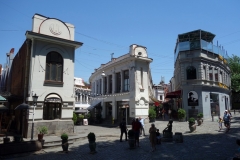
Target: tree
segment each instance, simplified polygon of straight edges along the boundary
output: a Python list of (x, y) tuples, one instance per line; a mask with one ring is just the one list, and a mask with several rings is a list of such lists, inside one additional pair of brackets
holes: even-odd
[(236, 56), (237, 55), (232, 55), (232, 57), (229, 57), (227, 60), (228, 63), (231, 71), (231, 89), (236, 92), (239, 92), (240, 90), (240, 57)]

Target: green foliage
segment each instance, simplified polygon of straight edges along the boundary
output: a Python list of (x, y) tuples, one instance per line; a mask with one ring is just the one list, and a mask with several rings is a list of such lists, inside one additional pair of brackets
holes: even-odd
[(195, 120), (192, 116), (191, 119), (190, 117), (188, 121), (189, 123), (190, 124), (195, 124)]
[(203, 113), (198, 113), (197, 117), (199, 118), (203, 118)]
[(68, 138), (68, 134), (64, 133), (61, 135), (61, 139), (63, 140), (67, 140)]
[(186, 111), (183, 109), (179, 109), (178, 112), (178, 118), (181, 119), (185, 118), (186, 114)]
[(232, 55), (232, 57), (229, 57), (227, 60), (229, 66), (231, 71), (231, 89), (235, 91), (236, 92), (240, 91), (240, 57), (236, 56), (237, 55)]
[(84, 119), (84, 115), (80, 114), (78, 115), (78, 119)]
[(40, 126), (42, 127), (38, 127), (38, 129), (37, 129), (40, 135), (41, 134), (47, 134), (48, 132), (48, 128), (45, 126)]
[(85, 115), (84, 118), (87, 119), (91, 117), (90, 113), (89, 113)]
[(156, 112), (154, 108), (155, 107), (150, 107), (149, 110), (149, 118), (156, 118)]
[(96, 139), (96, 137), (94, 133), (92, 132), (90, 132), (87, 137), (88, 137), (88, 140), (91, 141), (95, 141)]
[(77, 121), (77, 114), (75, 113), (73, 113), (73, 118), (72, 119), (74, 123), (75, 125)]
[(128, 136), (130, 137), (134, 137), (134, 132), (131, 128), (128, 132)]

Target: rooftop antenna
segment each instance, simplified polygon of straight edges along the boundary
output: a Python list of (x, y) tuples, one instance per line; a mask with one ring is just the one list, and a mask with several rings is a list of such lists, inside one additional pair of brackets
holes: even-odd
[(113, 54), (115, 53), (111, 53), (111, 61), (113, 58)]

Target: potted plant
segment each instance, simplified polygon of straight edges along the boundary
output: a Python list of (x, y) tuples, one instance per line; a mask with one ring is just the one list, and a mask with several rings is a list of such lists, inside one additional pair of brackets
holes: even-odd
[(203, 114), (202, 113), (198, 113), (197, 118), (197, 122), (199, 126), (203, 123), (203, 119), (201, 118), (203, 118)]
[(3, 137), (4, 143), (4, 144), (7, 143), (11, 142), (10, 141), (10, 137), (9, 139), (6, 132), (5, 137), (4, 139)]
[(87, 137), (88, 137), (90, 152), (92, 154), (96, 153), (96, 144), (95, 140), (96, 142), (96, 137), (94, 133), (92, 132), (90, 132)]
[(65, 133), (64, 132), (61, 136), (62, 142), (62, 147), (63, 151), (66, 151), (67, 153), (69, 145), (68, 142), (68, 135)]
[(183, 121), (183, 119), (184, 119), (186, 115), (186, 111), (183, 109), (179, 109), (178, 112), (178, 117), (179, 121)]
[(80, 114), (78, 116), (78, 121), (81, 126), (83, 123), (84, 115)]
[(135, 135), (133, 130), (131, 128), (128, 132), (128, 141), (130, 149), (136, 148), (135, 147)]
[(156, 114), (156, 112), (153, 107), (150, 107), (149, 110), (149, 118), (150, 122), (155, 122)]
[(48, 128), (45, 126), (40, 126), (42, 127), (38, 127), (38, 129), (37, 129), (39, 133), (38, 134), (38, 139), (41, 143), (43, 140), (44, 133), (45, 134), (49, 133), (48, 132)]
[(189, 121), (189, 126), (190, 132), (194, 132), (196, 129), (195, 120), (192, 116), (190, 119), (189, 117), (188, 123)]

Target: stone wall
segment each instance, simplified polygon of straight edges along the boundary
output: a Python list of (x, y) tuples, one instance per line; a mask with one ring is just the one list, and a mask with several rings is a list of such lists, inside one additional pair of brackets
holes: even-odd
[[(47, 126), (48, 130), (48, 134), (45, 135), (53, 135), (51, 134), (57, 135), (61, 135), (62, 133), (73, 134), (74, 132), (74, 125), (72, 120), (53, 120), (51, 121), (36, 121), (34, 124), (34, 137), (37, 137), (38, 133), (38, 127), (45, 126)], [(28, 122), (28, 125), (27, 138), (29, 138), (31, 137), (32, 123), (33, 122)]]

